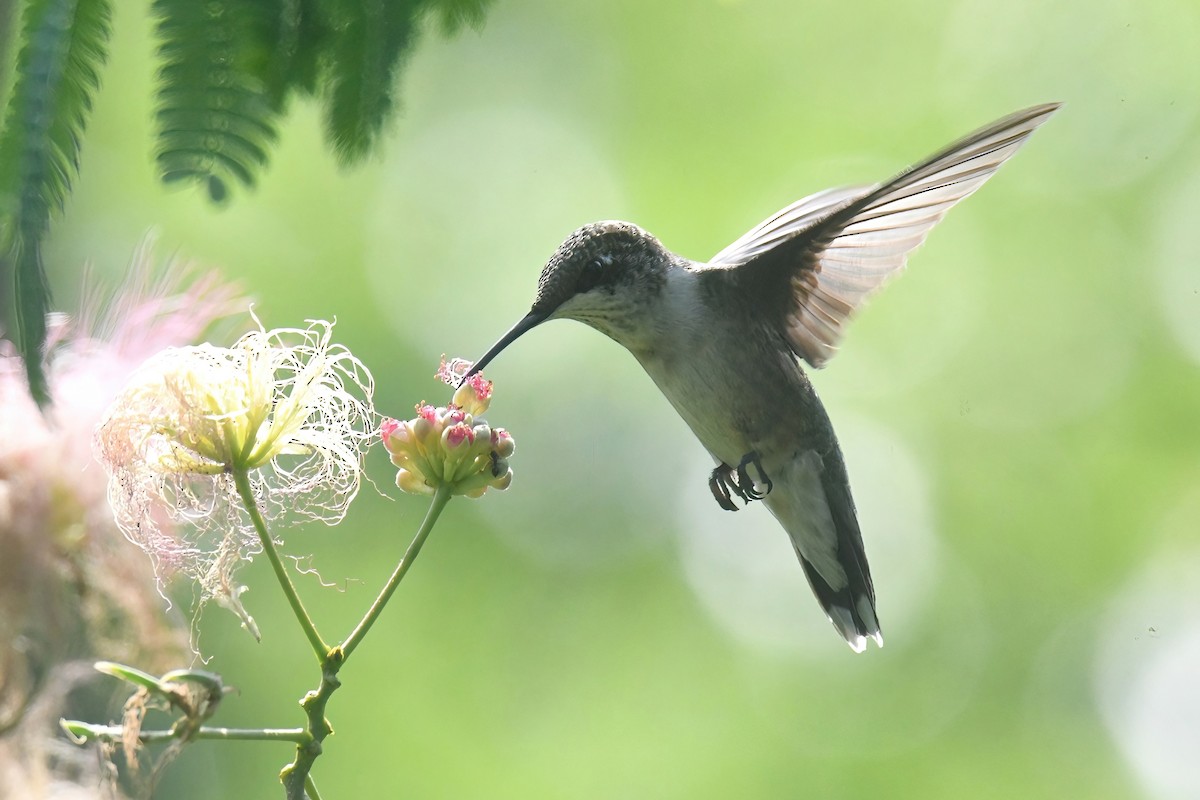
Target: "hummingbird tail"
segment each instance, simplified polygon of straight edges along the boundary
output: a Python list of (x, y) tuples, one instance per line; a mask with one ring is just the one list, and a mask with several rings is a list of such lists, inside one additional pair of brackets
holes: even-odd
[(800, 558), (810, 585), (830, 620), (852, 649), (859, 653), (865, 650), (867, 637), (871, 638), (882, 648), (883, 640), (875, 610), (875, 593), (854, 505), (840, 451), (835, 451), (833, 459), (827, 458), (821, 477), (827, 505), (837, 533), (837, 558), (847, 579), (845, 585), (835, 590), (802, 554)]
[(875, 594), (842, 456), (836, 445), (824, 455), (810, 449), (788, 464), (775, 481), (777, 487), (763, 501), (788, 532), (812, 590), (834, 627), (856, 653), (865, 650), (868, 637), (882, 647), (883, 641), (875, 609)]
[(883, 641), (875, 611), (869, 576), (860, 576), (866, 578), (865, 590), (861, 582), (852, 578), (848, 585), (839, 590), (834, 590), (807, 559), (800, 555), (800, 560), (811, 587), (826, 614), (840, 634), (855, 652), (864, 652), (868, 636), (882, 648)]
[(805, 556), (800, 554), (800, 561), (814, 593), (833, 625), (856, 653), (866, 649), (866, 638), (870, 637), (883, 648), (883, 635), (880, 631), (880, 621), (875, 614), (875, 585), (871, 583), (871, 570), (866, 561), (866, 552), (863, 546), (863, 534), (858, 528), (858, 519), (840, 451), (835, 451), (832, 459), (827, 458), (821, 473), (821, 483), (834, 527), (838, 532), (838, 562), (846, 575), (846, 584), (839, 589), (832, 588)]

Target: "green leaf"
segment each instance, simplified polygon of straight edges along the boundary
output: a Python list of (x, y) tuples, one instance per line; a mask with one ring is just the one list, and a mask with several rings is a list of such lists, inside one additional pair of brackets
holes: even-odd
[(273, 110), (283, 112), (293, 89), (310, 94), (315, 93), (320, 73), (321, 50), (328, 40), (329, 26), (319, 0), (241, 0), (229, 6), (240, 18), (242, 56), (238, 67), (247, 73), (247, 77), (262, 87), (268, 103)]
[(80, 141), (99, 81), (98, 72), (106, 57), (111, 14), (108, 0), (30, 0), (24, 11), (21, 35), (22, 46), (16, 62), (16, 81), (6, 110), (4, 130), (0, 136), (0, 249), (13, 263), (18, 334), (31, 392), (40, 406), (50, 402), (42, 365), (50, 297), (41, 256), (41, 245), (54, 212), (61, 211), (78, 170)]
[(158, 678), (134, 667), (108, 661), (99, 661), (94, 663), (93, 667), (96, 671), (136, 685), (155, 693), (165, 693), (163, 682)]
[(326, 135), (344, 166), (362, 159), (375, 145), (384, 125), (396, 107), (395, 88), (400, 68), (416, 40), (422, 3), (417, 0), (335, 0), (330, 4), (333, 41), (329, 49), (328, 71), (324, 90)]
[(154, 11), (158, 18), (160, 70), (158, 92), (158, 139), (157, 160), (164, 182), (191, 180), (206, 186), (213, 201), (223, 200), (231, 181), (252, 187), (258, 170), (268, 162), (268, 149), (276, 138), (275, 120), (282, 105), (282, 95), (273, 99), (263, 78), (272, 59), (269, 42), (279, 23), (282, 3), (253, 0), (155, 0)]
[(220, 696), (227, 691), (219, 674), (204, 670), (186, 669), (179, 669), (167, 672), (159, 679), (164, 683), (191, 683), (199, 685), (212, 694)]
[(477, 29), (481, 28), (486, 15), (487, 9), (491, 4), (493, 0), (435, 0), (433, 7), (438, 17), (441, 29), (444, 35), (451, 35), (458, 32), (464, 25)]
[(9, 248), (13, 267), (14, 292), (19, 349), (24, 365), (29, 392), (39, 407), (46, 408), (52, 401), (44, 365), (43, 352), (47, 337), (47, 317), (50, 305), (50, 291), (42, 260), (40, 238), (27, 239), (17, 235)]
[(329, 25), (317, 0), (273, 0), (263, 6), (270, 6), (268, 24), (263, 27), (262, 33), (265, 50), (268, 54), (261, 77), (276, 108), (283, 109), (291, 91), (296, 90), (310, 95), (316, 92), (320, 71), (320, 57), (329, 35)]

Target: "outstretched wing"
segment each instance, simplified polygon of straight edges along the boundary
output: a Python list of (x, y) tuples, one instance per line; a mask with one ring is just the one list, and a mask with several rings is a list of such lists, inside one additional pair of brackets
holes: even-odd
[(729, 269), (729, 280), (780, 285), (778, 290), (791, 293), (785, 314), (786, 334), (795, 352), (816, 368), (824, 365), (834, 354), (845, 324), (866, 298), (903, 267), (908, 254), (923, 242), (930, 230), (952, 206), (978, 189), (1060, 105), (1044, 104), (1011, 114), (952, 144), (935, 155), (879, 186), (829, 190), (806, 198), (778, 212), (716, 255), (707, 266)]

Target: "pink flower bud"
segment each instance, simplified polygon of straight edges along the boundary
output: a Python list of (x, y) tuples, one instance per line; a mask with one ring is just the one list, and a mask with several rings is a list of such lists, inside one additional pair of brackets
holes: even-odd
[(416, 407), (417, 416), (406, 423), (388, 419), (381, 424), (380, 433), (399, 471), (396, 484), (405, 491), (428, 494), (447, 485), (453, 493), (479, 497), (490, 487), (506, 488), (511, 481), (511, 471), (506, 460), (514, 451), (513, 439), (504, 429), (494, 429), (484, 420), (474, 421), (488, 406), (494, 385), (477, 373), (464, 382), (461, 377), (471, 368), (471, 363), (458, 359), (446, 363), (444, 356), (436, 377), (457, 388), (451, 401), (445, 407), (435, 407), (423, 402)]
[(390, 418), (385, 418), (380, 425), (381, 438), (386, 449), (394, 455), (409, 445), (411, 438), (411, 431), (406, 423)]
[(482, 374), (474, 374), (458, 388), (454, 395), (453, 402), (473, 414), (483, 414), (489, 407), (493, 384), (483, 378)]
[(443, 433), (442, 440), (448, 450), (455, 450), (466, 444), (472, 444), (474, 441), (474, 433), (471, 427), (460, 423), (447, 427)]

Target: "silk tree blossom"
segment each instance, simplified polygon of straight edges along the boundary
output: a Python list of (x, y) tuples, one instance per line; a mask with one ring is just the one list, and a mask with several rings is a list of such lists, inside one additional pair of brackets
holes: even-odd
[[(200, 584), (202, 601), (212, 598), (235, 613), (257, 637), (257, 629), (238, 598), (245, 589), (233, 580), (237, 567), (261, 551), (261, 542), (235, 486), (234, 472), (247, 474), (255, 499), (267, 520), (312, 519), (332, 525), (340, 521), (359, 488), (364, 448), (374, 435), (373, 380), (367, 368), (342, 345), (331, 343), (332, 323), (312, 321), (307, 329), (252, 330), (228, 349), (204, 345), (163, 350), (145, 363), (111, 406), (96, 432), (96, 455), (110, 474), (108, 497), (121, 531), (151, 556), (161, 581), (179, 572)], [(166, 523), (188, 523), (182, 536), (163, 532)]]
[(443, 360), (436, 376), (457, 388), (451, 402), (445, 407), (435, 407), (423, 403), (416, 406), (417, 417), (407, 421), (385, 418), (379, 428), (383, 442), (398, 470), (396, 481), (398, 488), (410, 493), (432, 495), (439, 486), (449, 485), (453, 493), (475, 498), (482, 496), (489, 487), (504, 491), (511, 483), (513, 474), (508, 462), (515, 449), (513, 438), (504, 428), (492, 428), (485, 420), (475, 418), (487, 411), (492, 393), (492, 383), (478, 373), (463, 382), (460, 377), (472, 364), (456, 358), (448, 364)]
[(149, 238), (138, 250), (120, 290), (100, 299), (94, 286), (84, 286), (86, 312), (72, 318), (56, 313), (48, 319), (50, 338), (45, 368), (53, 403), (43, 413), (30, 398), (22, 360), (8, 342), (0, 339), (0, 797), (46, 797), (53, 793), (107, 797), (95, 758), (75, 758), (47, 735), (61, 716), (74, 714), (96, 699), (84, 686), (95, 674), (83, 665), (98, 658), (116, 658), (163, 671), (187, 655), (186, 619), (165, 610), (147, 559), (125, 542), (108, 509), (105, 472), (92, 462), (91, 434), (108, 404), (146, 357), (162, 348), (194, 342), (216, 320), (245, 309), (246, 301), (231, 284), (180, 262), (156, 263)]

